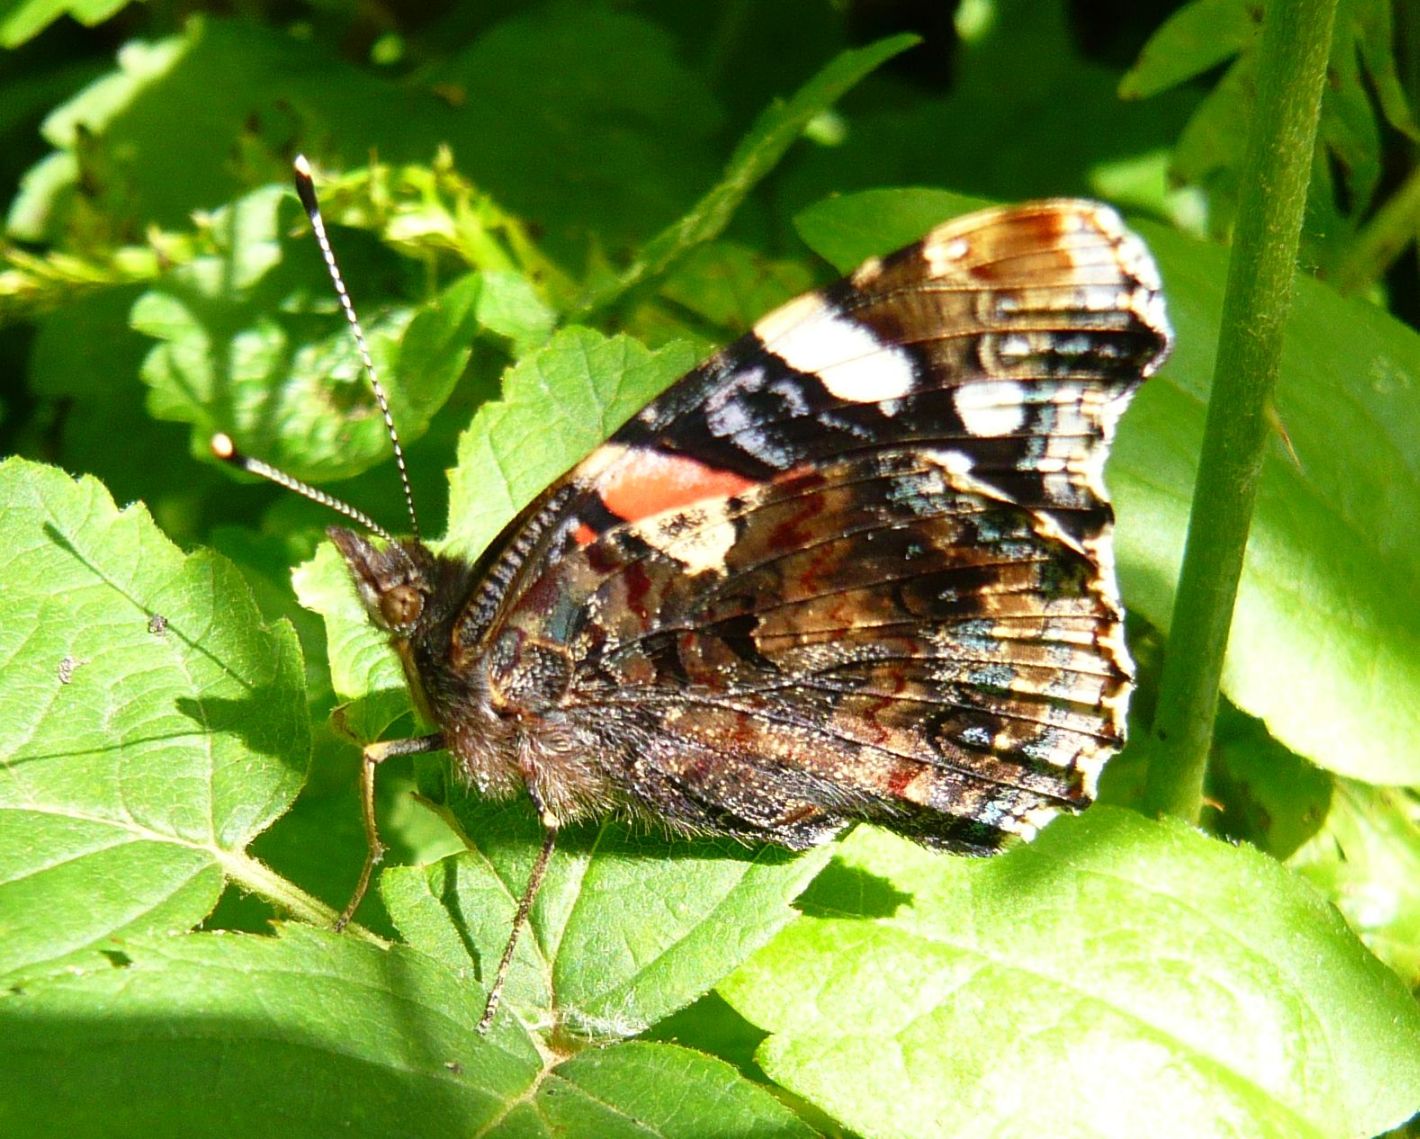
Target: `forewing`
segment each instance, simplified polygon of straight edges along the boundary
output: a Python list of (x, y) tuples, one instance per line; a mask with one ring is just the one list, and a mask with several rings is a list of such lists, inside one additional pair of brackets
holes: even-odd
[[(1111, 514), (1100, 475), (1112, 429), (1129, 395), (1168, 352), (1169, 335), (1153, 261), (1111, 211), (1088, 202), (1056, 201), (973, 214), (763, 318), (751, 333), (679, 381), (574, 470), (530, 516), (504, 588), (470, 607), (466, 644), (494, 645), (491, 687), (530, 714), (580, 718), (601, 741), (607, 775), (650, 812), (686, 824), (806, 845), (853, 818), (873, 818), (934, 844), (982, 851), (1091, 796), (1098, 765), (1121, 742), (1129, 679), (1109, 543)], [(527, 645), (565, 659), (556, 689), (527, 683)]]

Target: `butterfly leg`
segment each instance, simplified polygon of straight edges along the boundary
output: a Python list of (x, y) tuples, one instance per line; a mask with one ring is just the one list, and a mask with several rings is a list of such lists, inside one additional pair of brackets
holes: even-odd
[(374, 786), (375, 768), (387, 759), (397, 756), (427, 753), (444, 748), (444, 738), (440, 732), (428, 736), (373, 743), (365, 746), (362, 751), (361, 794), (362, 815), (367, 842), (367, 854), (353, 895), (335, 923), (335, 930), (340, 931), (351, 921), (367, 890), (374, 868), (382, 859), (386, 849), (379, 837), (375, 813)]
[(541, 816), (544, 832), (543, 841), (517, 908), (509, 936), (490, 987), (484, 1011), (477, 1027), (479, 1034), (485, 1033), (491, 1025), (498, 1009), (505, 980), (521, 932), (528, 919), (533, 904), (546, 872), (556, 840), (558, 821), (548, 810), (542, 810)]

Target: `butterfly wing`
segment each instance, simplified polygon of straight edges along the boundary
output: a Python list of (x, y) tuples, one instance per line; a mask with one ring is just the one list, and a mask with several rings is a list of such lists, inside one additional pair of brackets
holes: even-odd
[(1050, 201), (973, 214), (778, 310), (660, 396), (554, 487), (512, 529), (454, 634), (469, 667), (482, 662), (494, 704), (523, 721), (532, 749), (541, 734), (588, 749), (603, 802), (559, 802), (556, 780), (533, 790), (564, 814), (615, 804), (678, 825), (807, 847), (856, 819), (873, 819), (935, 846), (983, 852), (1090, 798), (1100, 764), (1121, 744), (1130, 677), (1109, 544), (1112, 515), (1100, 475), (1116, 420), (1131, 393), (1168, 353), (1170, 337), (1153, 260), (1112, 211), (1089, 202)]

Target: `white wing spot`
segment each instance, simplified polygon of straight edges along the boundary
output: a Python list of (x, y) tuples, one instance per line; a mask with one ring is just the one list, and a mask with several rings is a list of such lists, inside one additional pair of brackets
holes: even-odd
[(935, 458), (941, 467), (952, 475), (961, 476), (969, 475), (974, 465), (970, 456), (963, 452), (954, 450), (948, 450), (939, 452), (929, 453), (929, 459)]
[(1021, 334), (1009, 334), (1002, 338), (998, 349), (999, 355), (1005, 358), (1018, 359), (1032, 355), (1033, 347), (1029, 338)]
[(947, 241), (930, 241), (924, 246), (923, 255), (932, 276), (944, 276), (951, 272), (955, 264), (963, 260), (970, 251), (970, 244), (966, 238), (958, 236)]
[(1001, 830), (1014, 834), (1027, 841), (1033, 839), (1041, 829), (1060, 813), (1060, 809), (1052, 806), (1036, 806), (1027, 810), (1017, 817), (1002, 819), (997, 825)]
[(997, 437), (1011, 434), (1020, 429), (1026, 418), (1025, 393), (1021, 385), (1014, 381), (999, 380), (966, 384), (954, 392), (954, 406), (967, 431), (978, 437)]
[(898, 346), (883, 343), (871, 330), (829, 307), (812, 293), (766, 316), (753, 328), (767, 348), (797, 372), (816, 377), (833, 396), (850, 403), (874, 403), (903, 398), (915, 385), (915, 372), (910, 356)]
[(725, 559), (736, 540), (735, 524), (727, 514), (724, 503), (718, 502), (669, 512), (637, 524), (631, 531), (659, 552), (680, 562), (689, 573), (714, 572), (721, 574), (725, 573)]

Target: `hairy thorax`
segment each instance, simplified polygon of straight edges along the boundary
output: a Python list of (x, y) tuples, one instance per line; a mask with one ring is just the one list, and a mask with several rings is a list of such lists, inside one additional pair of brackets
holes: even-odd
[(503, 799), (526, 791), (541, 811), (562, 822), (616, 808), (618, 799), (600, 761), (605, 750), (588, 709), (568, 705), (563, 698), (571, 671), (561, 647), (527, 642), (516, 628), (506, 628), (494, 643), (471, 653), (452, 651), (452, 627), (428, 629), (425, 635), (396, 646), (422, 711), (443, 730), (447, 746), (463, 775), (481, 795)]
[(618, 749), (609, 747), (602, 710), (568, 699), (573, 669), (565, 647), (529, 634), (513, 620), (494, 625), (495, 612), (478, 604), (484, 582), (512, 569), (483, 567), (436, 554), (417, 541), (377, 544), (344, 528), (332, 527), (328, 532), (345, 559), (372, 621), (387, 633), (404, 669), (414, 701), (422, 716), (437, 726), (464, 777), (483, 795), (502, 799), (527, 791), (543, 816), (560, 822), (626, 805), (613, 771)]

